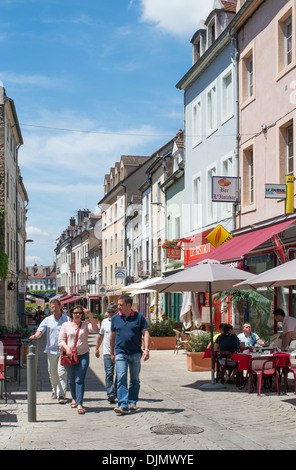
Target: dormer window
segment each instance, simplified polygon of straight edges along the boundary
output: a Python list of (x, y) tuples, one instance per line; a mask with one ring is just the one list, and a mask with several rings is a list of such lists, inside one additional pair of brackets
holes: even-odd
[(216, 38), (216, 25), (215, 16), (209, 24), (208, 27), (208, 47), (210, 47), (214, 42)]

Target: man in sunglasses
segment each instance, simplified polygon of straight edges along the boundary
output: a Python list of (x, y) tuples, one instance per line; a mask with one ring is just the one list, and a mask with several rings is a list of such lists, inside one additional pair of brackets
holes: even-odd
[(102, 321), (101, 326), (97, 340), (95, 352), (95, 356), (98, 358), (100, 357), (100, 353), (99, 349), (103, 341), (103, 352), (105, 375), (105, 381), (108, 401), (111, 403), (114, 403), (116, 396), (116, 380), (114, 380), (115, 364), (111, 359), (110, 350), (110, 341), (111, 323), (111, 319), (117, 312), (117, 305), (114, 303), (110, 303), (107, 308), (107, 312), (108, 316)]

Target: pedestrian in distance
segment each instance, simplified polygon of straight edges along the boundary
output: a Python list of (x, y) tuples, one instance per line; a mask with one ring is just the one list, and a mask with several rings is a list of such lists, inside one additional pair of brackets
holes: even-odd
[[(150, 342), (149, 328), (146, 320), (142, 314), (133, 310), (132, 305), (133, 302), (131, 297), (127, 295), (119, 296), (118, 303), (118, 307), (119, 313), (113, 316), (111, 320), (110, 348), (111, 358), (116, 365), (118, 406), (113, 410), (120, 415), (129, 414), (129, 410), (136, 410), (140, 387), (140, 380), (141, 358), (146, 362), (149, 358), (149, 340)], [(142, 335), (144, 340), (144, 351), (142, 351)], [(129, 372), (129, 386), (128, 383), (128, 370)]]
[[(70, 391), (72, 399), (71, 405), (72, 409), (77, 407), (78, 414), (84, 414), (83, 402), (85, 386), (85, 378), (89, 364), (89, 350), (88, 337), (89, 333), (96, 333), (100, 330), (90, 311), (80, 305), (76, 305), (69, 310), (69, 314), (70, 320), (62, 325), (59, 336), (58, 343), (60, 348), (64, 350), (67, 356), (71, 357), (77, 336), (77, 344), (76, 348), (78, 357), (78, 363), (70, 366), (66, 366)], [(86, 314), (89, 318), (90, 322), (84, 320)]]
[(52, 314), (45, 318), (38, 327), (36, 333), (29, 337), (30, 340), (35, 340), (41, 337), (46, 331), (47, 337), (47, 341), (45, 351), (44, 351), (47, 355), (48, 370), (52, 393), (52, 398), (54, 399), (58, 398), (59, 403), (63, 405), (66, 401), (67, 381), (67, 372), (60, 362), (60, 353), (58, 343), (58, 339), (61, 327), (66, 322), (68, 322), (68, 317), (62, 311), (62, 306), (60, 302), (55, 299), (50, 304)]
[(100, 357), (100, 353), (99, 349), (103, 341), (103, 355), (105, 374), (105, 381), (108, 401), (111, 403), (115, 403), (116, 393), (116, 378), (114, 381), (115, 375), (115, 363), (111, 360), (110, 347), (111, 319), (117, 312), (117, 307), (116, 303), (110, 303), (107, 308), (108, 317), (103, 319), (97, 340), (95, 352), (95, 356), (98, 358)]

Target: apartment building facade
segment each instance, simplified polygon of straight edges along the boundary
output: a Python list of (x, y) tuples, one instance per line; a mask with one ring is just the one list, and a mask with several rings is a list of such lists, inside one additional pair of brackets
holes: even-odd
[(4, 324), (8, 326), (14, 326), (24, 323), (24, 298), (25, 294), (24, 285), (21, 281), (25, 280), (25, 269), (26, 217), (27, 205), (29, 201), (27, 192), (23, 181), (18, 163), (18, 156), (19, 148), (24, 144), (15, 106), (14, 101), (8, 97), (2, 83), (0, 83), (0, 194), (1, 226), (0, 240), (1, 242), (1, 265), (5, 259), (8, 263), (7, 271), (5, 280), (1, 279), (0, 302), (0, 324)]

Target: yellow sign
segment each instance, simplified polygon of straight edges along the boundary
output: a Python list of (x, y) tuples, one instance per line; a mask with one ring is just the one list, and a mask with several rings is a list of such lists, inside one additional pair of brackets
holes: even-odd
[(294, 213), (294, 175), (286, 175), (286, 203), (285, 212), (286, 214), (293, 213)]
[(215, 248), (219, 246), (232, 238), (232, 236), (223, 226), (219, 225), (215, 228), (215, 229), (206, 236), (206, 238)]

